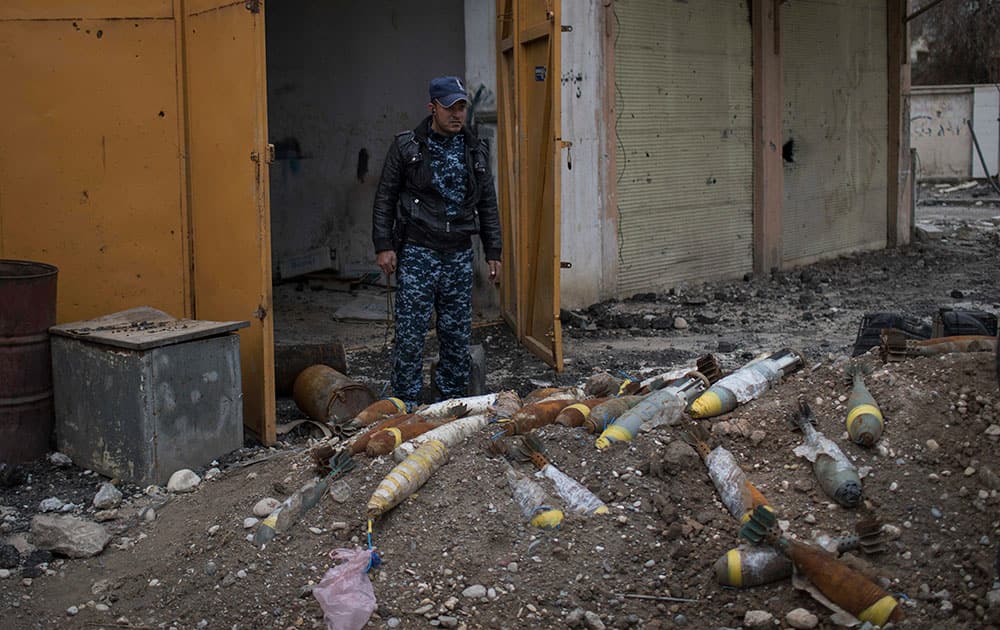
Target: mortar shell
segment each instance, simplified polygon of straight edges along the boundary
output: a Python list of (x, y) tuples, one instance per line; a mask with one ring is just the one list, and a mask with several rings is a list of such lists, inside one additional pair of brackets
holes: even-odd
[(692, 402), (689, 409), (689, 415), (693, 418), (697, 419), (714, 417), (731, 411), (737, 407), (737, 400), (734, 394), (726, 388), (718, 385), (713, 385)]
[(514, 425), (516, 434), (523, 435), (536, 428), (553, 423), (559, 412), (572, 403), (572, 400), (553, 400), (526, 405), (512, 415), (511, 419)]
[(763, 545), (752, 547), (744, 546), (730, 550), (716, 561), (714, 568), (717, 581), (720, 585), (737, 588), (748, 588), (774, 582), (790, 577), (792, 573), (792, 561), (771, 546)]
[(405, 405), (400, 399), (391, 397), (373, 403), (358, 413), (351, 423), (355, 426), (362, 427), (368, 426), (387, 417), (398, 414), (405, 413), (406, 409)]
[(841, 505), (848, 508), (856, 507), (860, 503), (862, 495), (862, 483), (857, 471), (853, 468), (838, 470), (837, 463), (834, 459), (825, 454), (819, 454), (813, 465), (814, 473), (823, 491)]
[(787, 541), (788, 555), (796, 566), (824, 596), (863, 622), (868, 622), (882, 627), (888, 621), (900, 621), (903, 617), (899, 602), (880, 587), (864, 576), (848, 567), (831, 554), (817, 548), (794, 541)]
[(561, 410), (555, 419), (555, 423), (569, 427), (577, 427), (582, 425), (589, 416), (593, 408), (599, 405), (607, 400), (607, 398), (594, 398), (578, 403), (570, 404)]

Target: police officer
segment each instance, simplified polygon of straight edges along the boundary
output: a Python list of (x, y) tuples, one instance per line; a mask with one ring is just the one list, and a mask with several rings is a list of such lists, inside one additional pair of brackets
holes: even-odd
[(469, 349), (473, 268), (472, 235), (480, 235), (492, 282), (499, 283), (501, 268), (501, 235), (495, 189), (489, 166), (488, 145), (466, 127), (468, 96), (459, 78), (452, 76), (434, 78), (429, 84), (429, 115), (415, 129), (398, 134), (388, 149), (373, 208), (373, 241), (379, 266), (386, 274), (397, 273), (395, 336), (391, 382), (394, 395), (404, 401), (410, 411), (417, 405), (422, 383), (422, 362), (425, 339), (433, 308), (437, 310), (437, 332), (440, 355), (435, 384), (443, 399), (465, 396), (469, 377)]

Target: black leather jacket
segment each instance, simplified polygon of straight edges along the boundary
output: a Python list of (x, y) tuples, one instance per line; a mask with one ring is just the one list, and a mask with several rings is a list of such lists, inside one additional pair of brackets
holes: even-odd
[(464, 127), (467, 174), (466, 195), (462, 215), (450, 221), (445, 220), (445, 200), (432, 183), (427, 138), (430, 128), (429, 116), (412, 131), (398, 134), (390, 146), (383, 168), (373, 207), (373, 241), (376, 253), (395, 249), (404, 242), (444, 251), (459, 251), (471, 247), (471, 235), (479, 233), (487, 260), (501, 260), (501, 233), (495, 189), (490, 166), (488, 145)]

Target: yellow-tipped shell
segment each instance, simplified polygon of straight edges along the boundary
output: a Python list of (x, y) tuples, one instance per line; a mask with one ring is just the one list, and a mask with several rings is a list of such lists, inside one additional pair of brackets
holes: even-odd
[(722, 406), (722, 402), (717, 394), (711, 390), (704, 393), (691, 404), (689, 415), (693, 418), (701, 418), (712, 417), (723, 413)]
[(542, 528), (556, 528), (560, 526), (564, 517), (562, 511), (555, 509), (550, 509), (536, 515), (531, 519), (530, 524), (535, 527)]

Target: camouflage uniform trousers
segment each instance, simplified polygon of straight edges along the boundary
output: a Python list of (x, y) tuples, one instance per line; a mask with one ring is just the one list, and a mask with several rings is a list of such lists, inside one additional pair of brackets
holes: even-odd
[(437, 333), (440, 349), (440, 359), (436, 375), (436, 386), (445, 399), (464, 396), (467, 388), (470, 364), (468, 347), (471, 333), (471, 306), (473, 249), (455, 252), (441, 252), (407, 243), (400, 252), (397, 273), (397, 290), (395, 308), (395, 341), (391, 382), (393, 393), (410, 407), (416, 405), (422, 385), (422, 367), (425, 339), (433, 309), (437, 310)]

